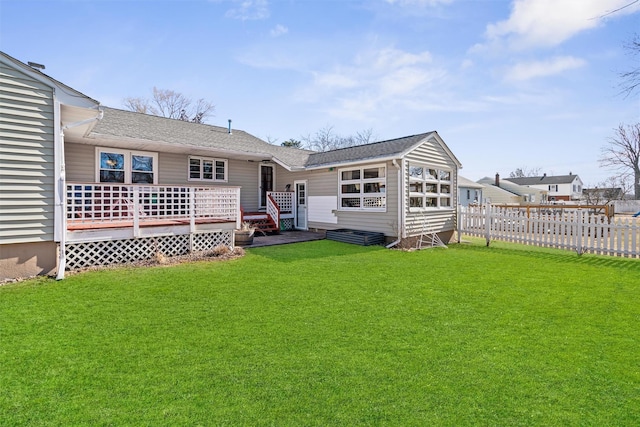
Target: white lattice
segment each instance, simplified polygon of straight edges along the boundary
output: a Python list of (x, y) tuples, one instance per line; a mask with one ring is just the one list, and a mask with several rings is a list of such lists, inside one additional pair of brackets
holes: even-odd
[(121, 264), (147, 260), (154, 258), (156, 254), (161, 253), (166, 256), (177, 256), (186, 254), (190, 252), (195, 252), (211, 250), (217, 246), (222, 244), (232, 247), (232, 230), (216, 232), (165, 236), (131, 239), (101, 241), (81, 243), (74, 243), (66, 245), (66, 270), (75, 270), (95, 266), (106, 266), (116, 264)]
[(220, 245), (224, 245), (229, 247), (233, 247), (233, 239), (232, 230), (213, 233), (200, 233), (192, 235), (192, 251), (196, 252), (203, 251), (209, 251)]
[(280, 226), (283, 231), (293, 230), (294, 226), (294, 222), (292, 218), (281, 218), (281, 222)]

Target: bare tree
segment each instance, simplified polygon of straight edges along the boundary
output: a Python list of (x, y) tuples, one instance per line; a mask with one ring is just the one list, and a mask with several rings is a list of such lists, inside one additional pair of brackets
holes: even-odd
[(301, 138), (304, 145), (305, 146), (312, 150), (324, 152), (337, 149), (350, 147), (375, 142), (375, 138), (372, 129), (368, 129), (358, 132), (354, 135), (342, 136), (335, 133), (333, 126), (327, 125), (316, 132), (313, 136), (309, 135)]
[(170, 90), (159, 89), (154, 86), (152, 99), (148, 99), (136, 97), (125, 98), (123, 101), (124, 106), (127, 110), (148, 114), (198, 123), (204, 123), (205, 119), (213, 114), (215, 107), (213, 104), (203, 99), (199, 99), (195, 101), (178, 92)]
[(601, 151), (600, 164), (605, 167), (618, 170), (619, 172), (618, 176), (622, 179), (629, 177), (633, 177), (633, 187), (635, 199), (640, 199), (640, 122), (629, 125), (620, 124), (614, 131), (614, 136), (609, 138), (608, 143)]
[(585, 188), (583, 192), (584, 199), (587, 205), (605, 205), (610, 203), (611, 201), (624, 199), (629, 190), (628, 181), (618, 176), (612, 176), (603, 181), (598, 183), (594, 188)]
[(524, 167), (520, 167), (522, 168), (518, 168), (514, 171), (510, 172), (509, 177), (512, 178), (517, 178), (532, 177), (539, 176), (542, 172), (542, 168), (538, 167), (532, 168)]
[[(621, 89), (620, 93), (627, 97), (640, 88), (640, 67), (637, 66), (628, 71), (620, 73), (622, 81), (620, 84)], [(637, 33), (632, 40), (625, 47), (631, 56), (635, 59), (635, 57), (640, 56), (640, 37)], [(637, 64), (639, 61), (633, 61)]]

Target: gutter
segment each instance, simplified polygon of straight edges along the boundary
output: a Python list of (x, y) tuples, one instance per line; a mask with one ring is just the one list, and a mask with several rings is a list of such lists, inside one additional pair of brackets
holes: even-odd
[(64, 148), (64, 130), (98, 121), (103, 118), (103, 111), (99, 110), (98, 115), (92, 118), (68, 124), (61, 128), (61, 106), (60, 102), (56, 100), (54, 95), (54, 115), (56, 116), (54, 133), (55, 156), (55, 171), (57, 183), (56, 187), (55, 220), (55, 224), (59, 240), (58, 268), (56, 280), (63, 280), (66, 266), (66, 233), (67, 229), (66, 208), (66, 178)]
[(392, 164), (396, 167), (398, 175), (398, 210), (397, 208), (398, 216), (398, 239), (385, 246), (388, 249), (393, 247), (400, 243), (402, 239), (402, 228), (403, 230), (402, 219), (404, 209), (402, 205), (403, 195), (404, 194), (403, 189), (404, 186), (401, 166), (398, 164), (396, 159), (392, 159)]

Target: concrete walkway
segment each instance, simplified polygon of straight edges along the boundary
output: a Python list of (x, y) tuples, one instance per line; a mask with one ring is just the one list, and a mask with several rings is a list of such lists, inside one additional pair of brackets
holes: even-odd
[(325, 233), (305, 231), (299, 231), (296, 230), (292, 231), (281, 231), (280, 234), (266, 235), (267, 236), (257, 233), (254, 237), (253, 244), (241, 247), (245, 248), (250, 248), (268, 246), (302, 242), (318, 240), (321, 240), (325, 238)]

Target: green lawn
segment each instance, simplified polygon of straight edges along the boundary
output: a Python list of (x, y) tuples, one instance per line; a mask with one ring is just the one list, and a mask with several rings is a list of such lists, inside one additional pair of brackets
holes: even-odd
[(244, 258), (221, 262), (202, 262), (166, 267), (116, 269), (72, 275), (63, 281), (38, 279), (0, 287), (0, 425), (112, 426), (213, 425), (340, 426), (365, 425), (429, 426), (434, 425), (580, 425), (607, 426), (640, 425), (640, 262), (494, 243), (487, 249), (482, 242), (411, 252), (322, 241), (250, 250)]

